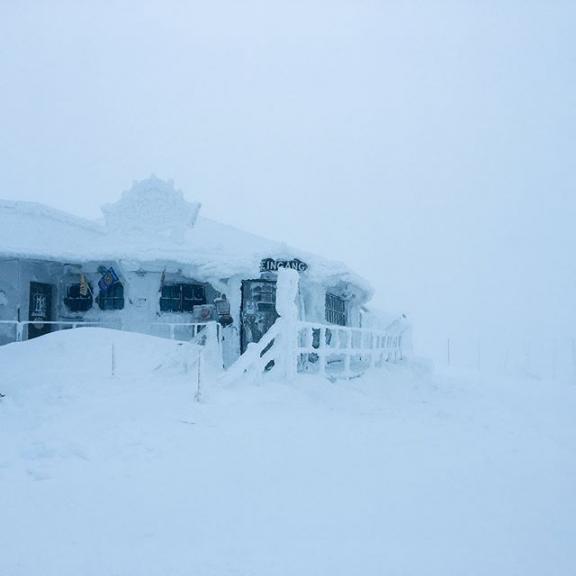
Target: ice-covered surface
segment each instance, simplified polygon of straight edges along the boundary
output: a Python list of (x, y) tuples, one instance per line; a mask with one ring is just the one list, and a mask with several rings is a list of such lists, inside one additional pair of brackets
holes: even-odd
[[(175, 343), (133, 334), (85, 329), (0, 348), (0, 392), (7, 395), (0, 403), (0, 574), (10, 576), (100, 576), (104, 575), (173, 576), (308, 576), (329, 575), (476, 576), (572, 576), (576, 562), (576, 423), (576, 386), (571, 382), (495, 377), (480, 379), (468, 374), (436, 374), (417, 366), (394, 367), (364, 378), (335, 384), (311, 378), (259, 386), (247, 383), (226, 389), (205, 381), (202, 402), (196, 404), (194, 372)], [(111, 343), (116, 349), (116, 377), (110, 375)]]
[(123, 259), (145, 262), (175, 262), (193, 265), (207, 279), (222, 279), (237, 274), (253, 277), (258, 273), (261, 259), (267, 257), (297, 257), (309, 263), (308, 277), (313, 280), (328, 284), (348, 281), (370, 293), (371, 289), (365, 280), (353, 273), (343, 263), (331, 261), (268, 239), (198, 216), (199, 204), (187, 202), (171, 183), (152, 177), (134, 184), (117, 203), (103, 207), (106, 225), (89, 221), (34, 203), (0, 201), (0, 257), (24, 256), (74, 262)]

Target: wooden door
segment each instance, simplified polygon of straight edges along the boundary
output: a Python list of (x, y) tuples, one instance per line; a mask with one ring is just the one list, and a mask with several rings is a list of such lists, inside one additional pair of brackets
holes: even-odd
[(259, 279), (257, 280), (246, 280), (242, 282), (241, 330), (241, 354), (246, 351), (248, 344), (258, 342), (275, 322), (278, 317), (276, 310), (276, 281)]

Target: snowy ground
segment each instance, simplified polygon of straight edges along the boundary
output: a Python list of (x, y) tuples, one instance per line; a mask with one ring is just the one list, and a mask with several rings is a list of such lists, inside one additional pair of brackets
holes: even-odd
[[(359, 574), (366, 576), (531, 576), (576, 574), (576, 384), (571, 382), (485, 378), (453, 373), (432, 375), (422, 367), (394, 368), (357, 380), (336, 384), (307, 377), (292, 383), (244, 384), (224, 389), (214, 382), (205, 384), (201, 403), (195, 402), (195, 351), (166, 340), (86, 328), (0, 348), (0, 433), (0, 576), (333, 576)], [(115, 376), (111, 375), (111, 339), (115, 349)]]

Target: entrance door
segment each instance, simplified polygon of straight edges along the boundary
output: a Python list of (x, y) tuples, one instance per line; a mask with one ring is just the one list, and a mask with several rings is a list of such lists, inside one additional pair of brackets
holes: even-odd
[(29, 320), (33, 323), (28, 325), (28, 339), (30, 339), (47, 334), (51, 331), (51, 325), (46, 323), (52, 321), (52, 285), (35, 282), (30, 282)]
[(275, 322), (278, 317), (275, 306), (276, 302), (276, 281), (270, 280), (244, 280), (242, 284), (241, 331), (241, 352), (244, 353), (249, 343), (257, 343)]

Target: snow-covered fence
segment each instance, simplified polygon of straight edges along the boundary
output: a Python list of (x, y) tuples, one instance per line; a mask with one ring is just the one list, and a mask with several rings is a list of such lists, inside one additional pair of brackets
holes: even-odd
[(0, 344), (16, 341), (22, 341), (22, 331), (23, 329), (20, 323), (16, 321), (0, 320)]
[[(146, 324), (140, 324), (127, 331), (143, 333), (180, 341), (189, 342), (200, 345), (205, 367), (209, 370), (221, 371), (223, 367), (222, 340), (222, 333), (221, 326), (215, 321), (201, 323), (173, 322), (158, 322)], [(32, 321), (0, 320), (0, 344), (13, 341), (20, 342), (27, 338), (27, 327), (32, 324), (38, 324)], [(126, 326), (118, 321), (83, 321), (77, 320), (63, 321), (46, 321), (42, 323), (50, 326), (54, 331), (87, 327), (98, 327), (125, 330)], [(4, 333), (3, 327), (8, 328), (8, 333)], [(114, 358), (111, 363), (114, 367)]]
[(509, 335), (479, 336), (473, 337), (461, 334), (437, 338), (431, 337), (417, 341), (415, 346), (419, 356), (430, 359), (439, 367), (447, 367), (489, 373), (513, 373), (537, 378), (576, 377), (576, 338), (531, 334), (521, 338)]
[(404, 331), (390, 331), (345, 327), (306, 322), (299, 322), (296, 355), (296, 359), (299, 372), (315, 372), (325, 375), (348, 377), (362, 372), (368, 368), (382, 366), (384, 362), (397, 362), (404, 358), (403, 339)]
[[(41, 324), (55, 327), (57, 329), (73, 329), (81, 327), (114, 327), (109, 324), (99, 321), (90, 322), (86, 321), (42, 321)], [(38, 324), (38, 322), (36, 321), (0, 320), (0, 325), (12, 326), (14, 329), (15, 340), (19, 342), (25, 339), (26, 333), (26, 328), (32, 324)]]
[(316, 373), (330, 377), (341, 378), (348, 378), (361, 373), (370, 367), (379, 368), (386, 362), (399, 362), (405, 357), (405, 349), (404, 335), (406, 329), (387, 331), (346, 327), (301, 321), (291, 323), (281, 316), (258, 343), (250, 343), (247, 350), (223, 377), (224, 382), (233, 382), (245, 376), (259, 376), (268, 372), (281, 378), (299, 373)]
[(280, 317), (271, 328), (266, 333), (258, 343), (253, 343), (249, 344), (244, 354), (227, 370), (222, 379), (224, 383), (230, 383), (237, 380), (246, 375), (260, 375), (273, 369), (281, 359), (282, 348), (278, 344), (278, 338), (286, 335), (285, 324)]
[(151, 324), (154, 328), (155, 334), (163, 337), (167, 337), (173, 340), (177, 339), (182, 340), (193, 340), (198, 336), (206, 329), (214, 328), (216, 331), (216, 335), (219, 341), (221, 338), (221, 327), (217, 322), (210, 322), (199, 323), (177, 322), (155, 322)]
[[(194, 340), (206, 329), (214, 334), (216, 340), (220, 343), (221, 337), (221, 332), (220, 325), (215, 322), (194, 323), (180, 322), (155, 322), (150, 324), (139, 325), (135, 332), (152, 333), (159, 336), (171, 339)], [(77, 320), (63, 321), (43, 321), (42, 324), (52, 326), (55, 330), (70, 329), (74, 329), (84, 327), (96, 327), (118, 329), (127, 329), (118, 321), (84, 321)], [(29, 325), (39, 323), (34, 321), (0, 320), (0, 326), (5, 326), (12, 327), (14, 331), (13, 336), (16, 341), (22, 341), (27, 337), (26, 330)]]

